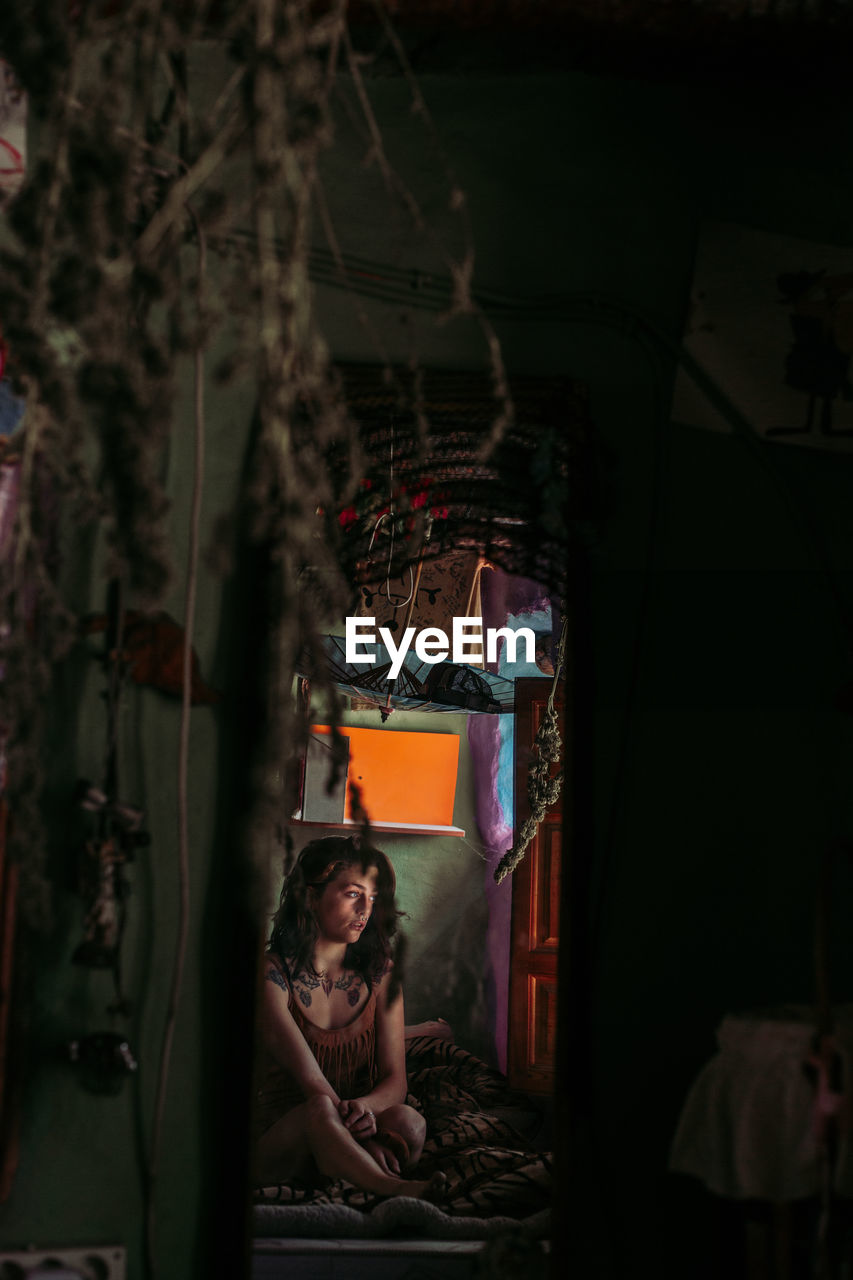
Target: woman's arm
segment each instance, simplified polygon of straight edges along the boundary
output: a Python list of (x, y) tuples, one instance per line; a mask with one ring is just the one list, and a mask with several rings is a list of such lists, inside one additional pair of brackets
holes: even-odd
[(391, 1106), (405, 1101), (407, 1090), (404, 1032), (404, 1003), (401, 989), (392, 1000), (388, 1000), (392, 966), (391, 962), (376, 986), (376, 1045), (377, 1079), (374, 1087), (369, 1094), (342, 1103), (340, 1110), (345, 1123), (355, 1135), (363, 1137), (374, 1131), (375, 1125), (371, 1126), (365, 1119), (368, 1113), (380, 1113)]
[(289, 1007), (290, 996), (282, 971), (266, 957), (262, 997), (261, 1018), (263, 1044), (278, 1063), (286, 1068), (296, 1079), (306, 1098), (313, 1094), (326, 1094), (338, 1107), (340, 1099), (324, 1075), (295, 1021)]

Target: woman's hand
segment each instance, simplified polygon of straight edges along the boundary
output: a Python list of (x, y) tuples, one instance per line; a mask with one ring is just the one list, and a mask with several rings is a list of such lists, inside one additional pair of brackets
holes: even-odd
[(401, 1170), (398, 1158), (392, 1151), (376, 1138), (370, 1138), (362, 1144), (383, 1171), (394, 1176), (401, 1176)]
[(376, 1133), (376, 1120), (373, 1111), (367, 1107), (364, 1101), (360, 1099), (342, 1100), (338, 1106), (338, 1111), (344, 1124), (350, 1132), (358, 1141), (362, 1142)]

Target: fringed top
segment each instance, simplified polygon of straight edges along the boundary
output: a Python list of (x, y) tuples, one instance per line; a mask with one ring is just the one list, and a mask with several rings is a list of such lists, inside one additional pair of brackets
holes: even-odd
[[(376, 1083), (376, 1032), (375, 1027), (376, 993), (372, 987), (366, 1002), (352, 1022), (341, 1028), (325, 1029), (318, 1027), (307, 1018), (293, 992), (287, 971), (273, 955), (268, 958), (283, 974), (290, 996), (290, 1011), (325, 1077), (342, 1100), (365, 1096)], [(262, 1133), (288, 1111), (305, 1100), (302, 1090), (291, 1072), (275, 1060), (268, 1050), (262, 1049), (262, 1066), (257, 1097), (256, 1124), (258, 1134)]]

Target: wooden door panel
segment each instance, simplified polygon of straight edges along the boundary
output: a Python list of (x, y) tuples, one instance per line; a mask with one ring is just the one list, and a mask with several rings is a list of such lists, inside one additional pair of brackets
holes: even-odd
[(550, 1085), (553, 1078), (556, 1054), (557, 1010), (557, 984), (555, 976), (530, 974), (528, 980), (528, 996), (530, 1013), (528, 1054), (530, 1072), (543, 1073), (543, 1083)]
[[(560, 881), (562, 837), (562, 806), (560, 800), (545, 816), (519, 867), (513, 874), (508, 1072), (512, 1086), (534, 1093), (547, 1093), (553, 1089), (557, 1026), (557, 968), (559, 944)], [(528, 765), (536, 733), (546, 710), (552, 682), (533, 678), (516, 681), (515, 757), (516, 832), (528, 814), (527, 785)], [(562, 720), (562, 702), (555, 703)]]
[(562, 823), (559, 814), (547, 816), (530, 848), (532, 881), (531, 904), (533, 913), (530, 932), (532, 953), (556, 953), (559, 945), (560, 863), (562, 834)]

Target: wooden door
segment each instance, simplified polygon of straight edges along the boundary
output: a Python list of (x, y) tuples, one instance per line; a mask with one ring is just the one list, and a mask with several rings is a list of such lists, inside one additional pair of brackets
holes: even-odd
[[(508, 1073), (512, 1086), (533, 1093), (549, 1093), (553, 1091), (556, 1053), (557, 1017), (557, 977), (559, 938), (562, 822), (562, 796), (544, 818), (519, 867), (513, 872)], [(515, 681), (515, 828), (516, 832), (530, 811), (527, 796), (528, 766), (537, 729), (546, 710), (551, 686), (551, 679), (529, 678)], [(562, 701), (554, 701), (562, 723), (563, 717)]]

